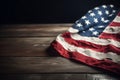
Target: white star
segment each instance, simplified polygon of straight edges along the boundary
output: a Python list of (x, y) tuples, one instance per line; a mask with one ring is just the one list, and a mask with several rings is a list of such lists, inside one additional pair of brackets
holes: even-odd
[(90, 16), (93, 16), (91, 17), (95, 16), (95, 13), (90, 13)]
[(85, 20), (85, 22), (88, 26), (90, 23), (90, 21), (89, 20)]
[(114, 13), (117, 11), (115, 10), (111, 11)]
[(78, 23), (77, 26), (79, 27), (84, 26), (80, 23)]
[(107, 8), (107, 6), (105, 5), (101, 6), (104, 8)]
[(78, 20), (74, 23), (78, 23), (80, 21)]
[(94, 22), (97, 23), (98, 23), (98, 19), (96, 18), (94, 18)]
[(95, 10), (98, 10), (99, 8), (100, 7), (96, 7)]
[(110, 21), (108, 20), (103, 21), (106, 23)]
[(81, 18), (84, 19), (88, 17), (84, 16)]
[(102, 17), (101, 16), (101, 21), (104, 22), (106, 20)]
[(94, 31), (96, 29), (92, 28), (89, 28), (89, 31)]
[(97, 35), (99, 33), (96, 31), (92, 33), (94, 34), (92, 35)]
[(114, 15), (112, 14), (109, 15), (110, 17)]
[(102, 11), (98, 11), (98, 14), (101, 15), (103, 14)]
[(91, 13), (92, 11), (93, 10), (89, 10), (88, 13)]
[(85, 31), (81, 31), (84, 33), (85, 33)]
[(109, 20), (105, 20), (102, 16), (101, 21), (105, 23), (109, 22)]
[(107, 9), (105, 12), (108, 16), (109, 12)]
[(98, 26), (98, 28), (104, 28), (104, 26)]
[(111, 8), (115, 7), (113, 6), (115, 5), (110, 5)]

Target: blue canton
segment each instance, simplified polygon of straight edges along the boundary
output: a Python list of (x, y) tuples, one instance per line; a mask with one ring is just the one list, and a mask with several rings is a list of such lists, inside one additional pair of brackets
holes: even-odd
[(95, 7), (93, 10), (89, 10), (87, 14), (80, 19), (75, 22), (72, 27), (75, 29), (79, 30), (78, 34), (82, 35), (83, 36), (94, 37), (98, 37), (109, 24), (114, 18), (117, 13), (117, 9), (118, 8), (114, 7), (114, 5), (103, 5), (99, 7)]

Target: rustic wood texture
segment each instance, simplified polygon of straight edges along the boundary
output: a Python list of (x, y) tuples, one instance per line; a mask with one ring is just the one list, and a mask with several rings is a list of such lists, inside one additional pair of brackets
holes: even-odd
[(0, 76), (0, 80), (87, 80), (87, 75), (85, 74), (18, 74), (4, 75), (4, 74)]
[(0, 73), (99, 73), (101, 72), (92, 68), (82, 64), (83, 63), (79, 63), (73, 62), (67, 59), (59, 57), (1, 57), (0, 60)]
[(61, 33), (65, 31), (70, 27), (73, 25), (71, 24), (43, 24), (33, 25), (35, 24), (31, 25), (33, 24), (29, 25), (24, 25), (26, 24), (22, 25), (2, 25), (0, 28), (1, 29), (0, 32), (0, 37), (39, 37), (43, 36), (41, 37), (50, 36), (48, 37), (52, 36), (56, 36)]
[(8, 74), (10, 75), (6, 74), (1, 74), (0, 76), (0, 80), (120, 80), (120, 78), (118, 77), (114, 77), (110, 75), (104, 74), (67, 74), (61, 73), (63, 74), (50, 73), (52, 74)]
[(55, 54), (51, 52), (47, 52), (48, 47), (49, 47), (51, 42), (55, 39), (57, 35), (61, 33), (66, 31), (68, 28), (72, 26), (72, 24), (16, 24), (14, 25), (1, 25), (0, 28), (0, 80), (120, 80), (120, 77), (112, 74), (113, 73), (109, 73), (109, 74), (103, 70), (93, 68), (86, 65), (82, 63), (75, 61), (66, 59), (62, 57), (58, 56), (50, 56), (50, 54)]
[(64, 73), (60, 74), (56, 73), (58, 74), (1, 74), (0, 76), (0, 80), (120, 80), (120, 78), (111, 76), (106, 74), (66, 74)]
[(46, 49), (48, 48), (50, 44), (55, 38), (56, 37), (32, 37), (34, 38), (28, 37), (30, 38), (0, 38), (0, 56), (48, 56), (47, 52), (46, 54)]

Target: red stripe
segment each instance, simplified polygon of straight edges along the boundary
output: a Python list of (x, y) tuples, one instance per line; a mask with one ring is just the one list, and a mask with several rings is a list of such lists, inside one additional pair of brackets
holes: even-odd
[(120, 33), (116, 34), (112, 34), (103, 32), (99, 37), (101, 38), (108, 39), (112, 39), (120, 42)]
[(116, 27), (120, 27), (120, 23), (118, 22), (111, 22), (109, 26)]
[(116, 47), (117, 46), (110, 45), (102, 46), (104, 45), (95, 44), (91, 42), (80, 40), (75, 40), (71, 38), (70, 33), (65, 33), (61, 36), (65, 39), (66, 42), (70, 44), (78, 47), (91, 49), (99, 52), (104, 52), (105, 53), (109, 52), (113, 52), (117, 54), (120, 54), (120, 48)]
[(81, 54), (77, 52), (70, 52), (64, 49), (60, 43), (56, 41), (57, 42), (53, 42), (52, 45), (52, 47), (59, 53), (61, 53), (59, 54), (67, 58), (71, 59), (75, 59), (76, 60), (84, 63), (91, 66), (100, 68), (111, 71), (112, 72), (116, 73), (120, 75), (119, 71), (120, 73), (120, 65), (111, 61), (106, 59), (107, 60), (99, 60), (86, 56)]
[(120, 12), (119, 11), (118, 16), (120, 16)]

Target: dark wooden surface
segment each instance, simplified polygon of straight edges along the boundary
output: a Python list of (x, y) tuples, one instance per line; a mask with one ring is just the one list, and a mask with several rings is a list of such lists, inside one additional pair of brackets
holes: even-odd
[(65, 31), (70, 27), (73, 25), (71, 24), (24, 24), (20, 25), (1, 25), (0, 28), (0, 80), (98, 80), (102, 79), (111, 80), (120, 80), (120, 76), (116, 76), (111, 73), (108, 74), (107, 72), (90, 67), (82, 63), (66, 59), (60, 56), (50, 56), (51, 53), (48, 54), (47, 49), (52, 41), (56, 38), (57, 35)]

